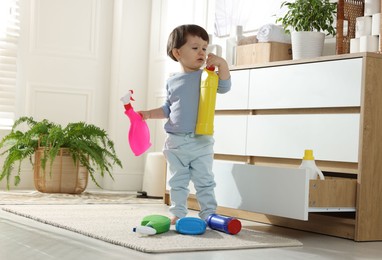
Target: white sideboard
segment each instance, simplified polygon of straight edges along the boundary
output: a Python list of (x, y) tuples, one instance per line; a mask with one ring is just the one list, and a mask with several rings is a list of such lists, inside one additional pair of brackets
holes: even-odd
[[(382, 79), (382, 55), (371, 53), (360, 53), (322, 57), (315, 59), (273, 62), (265, 64), (232, 68), (232, 92), (217, 96), (215, 124), (215, 159), (214, 172), (217, 184), (216, 193), (220, 213), (256, 221), (363, 241), (382, 240)], [(298, 168), (305, 149), (313, 149), (316, 163), (324, 173), (326, 180), (309, 180), (305, 171)], [(195, 199), (191, 194), (189, 201), (189, 208), (198, 209)]]

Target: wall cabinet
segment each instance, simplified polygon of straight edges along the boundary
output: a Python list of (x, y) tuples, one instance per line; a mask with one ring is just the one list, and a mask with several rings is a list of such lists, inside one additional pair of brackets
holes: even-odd
[[(215, 155), (214, 172), (217, 184), (216, 191), (220, 213), (261, 222), (342, 237), (360, 241), (382, 240), (382, 159), (382, 107), (379, 102), (382, 98), (382, 55), (374, 53), (360, 53), (321, 57), (313, 59), (273, 62), (251, 66), (232, 67), (232, 92), (217, 96), (217, 105), (215, 121)], [(298, 169), (305, 149), (313, 149), (316, 163), (324, 173), (326, 180), (309, 180), (305, 170)], [(197, 209), (198, 205), (191, 194), (188, 207)]]

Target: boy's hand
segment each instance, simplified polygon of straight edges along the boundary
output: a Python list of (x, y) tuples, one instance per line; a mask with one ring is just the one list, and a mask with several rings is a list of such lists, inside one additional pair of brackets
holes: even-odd
[(143, 120), (149, 119), (151, 116), (151, 112), (149, 111), (137, 111), (138, 114), (140, 114)]
[(207, 56), (206, 66), (208, 67), (212, 65), (213, 65), (218, 68), (218, 72), (219, 76), (220, 79), (225, 80), (229, 79), (230, 77), (229, 67), (227, 63), (223, 58), (211, 53)]

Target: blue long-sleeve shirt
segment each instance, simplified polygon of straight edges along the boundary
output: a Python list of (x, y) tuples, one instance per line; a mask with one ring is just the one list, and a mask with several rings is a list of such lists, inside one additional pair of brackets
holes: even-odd
[[(194, 133), (197, 119), (200, 90), (201, 74), (203, 70), (199, 70), (194, 72), (178, 73), (168, 79), (166, 87), (167, 95), (166, 101), (162, 107), (165, 115), (168, 119), (164, 127), (165, 131), (169, 133)], [(231, 88), (231, 79), (225, 80), (219, 80), (217, 93), (227, 93)]]

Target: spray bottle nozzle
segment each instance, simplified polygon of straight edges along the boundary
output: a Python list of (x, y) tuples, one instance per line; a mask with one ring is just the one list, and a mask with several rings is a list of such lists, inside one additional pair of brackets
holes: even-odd
[(125, 104), (123, 105), (126, 105), (130, 103), (130, 101), (135, 101), (133, 97), (132, 98), (133, 90), (129, 90), (129, 92), (124, 96), (119, 99)]
[(129, 90), (130, 94), (130, 99), (131, 101), (135, 101), (133, 97), (132, 98), (133, 90)]

